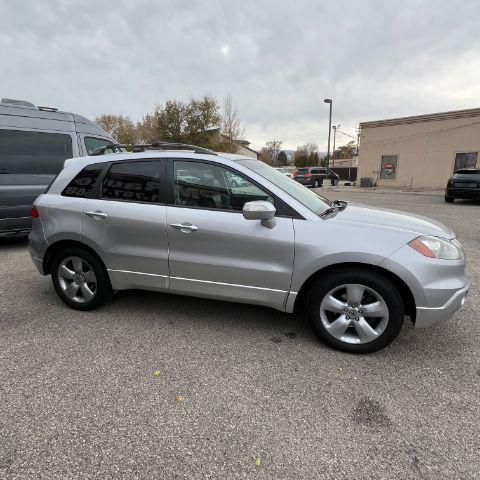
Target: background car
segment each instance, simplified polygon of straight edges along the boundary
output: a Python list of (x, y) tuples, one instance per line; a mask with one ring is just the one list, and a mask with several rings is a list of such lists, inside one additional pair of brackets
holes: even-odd
[(445, 202), (451, 203), (456, 199), (469, 199), (476, 198), (480, 199), (480, 169), (461, 169), (456, 171), (448, 181), (445, 191)]
[(324, 180), (330, 181), (332, 186), (337, 185), (339, 181), (339, 176), (333, 171), (326, 167), (301, 167), (303, 168), (298, 168), (294, 175), (294, 179), (300, 183), (307, 186), (311, 186), (317, 188), (323, 185)]

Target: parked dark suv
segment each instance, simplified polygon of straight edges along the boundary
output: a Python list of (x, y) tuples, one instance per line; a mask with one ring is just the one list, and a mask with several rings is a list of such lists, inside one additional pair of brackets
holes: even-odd
[(480, 199), (480, 169), (461, 169), (456, 171), (448, 181), (445, 191), (445, 202), (451, 203), (456, 199), (469, 199), (476, 198)]
[(328, 168), (324, 167), (304, 167), (298, 168), (294, 175), (294, 179), (298, 182), (304, 185), (309, 186), (316, 188), (323, 185), (323, 181), (326, 180), (331, 182), (331, 185), (337, 185), (339, 181), (339, 176)]

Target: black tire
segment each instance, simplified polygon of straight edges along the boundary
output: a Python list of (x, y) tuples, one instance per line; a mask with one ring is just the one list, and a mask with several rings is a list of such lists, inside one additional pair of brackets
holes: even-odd
[[(391, 343), (398, 335), (402, 328), (404, 319), (404, 306), (400, 295), (394, 285), (385, 277), (377, 273), (363, 269), (358, 268), (354, 269), (343, 269), (329, 273), (317, 280), (311, 288), (307, 298), (307, 313), (311, 324), (316, 334), (323, 342), (336, 349), (351, 353), (370, 353), (382, 349)], [(337, 287), (346, 284), (358, 284), (363, 285), (377, 292), (383, 299), (388, 309), (388, 321), (384, 331), (376, 339), (366, 343), (347, 343), (336, 338), (329, 333), (321, 321), (320, 306), (327, 294)]]
[(313, 183), (313, 187), (315, 188), (319, 188), (320, 184), (318, 180), (319, 179), (315, 179)]
[(455, 199), (454, 197), (449, 196), (445, 195), (445, 202), (448, 203), (453, 203)]
[(338, 178), (334, 178), (332, 179), (331, 180), (331, 185), (334, 186), (338, 185), (339, 181)]
[[(71, 247), (63, 250), (58, 253), (52, 263), (51, 275), (53, 284), (56, 291), (62, 301), (72, 308), (84, 311), (94, 309), (109, 300), (112, 296), (113, 292), (107, 272), (104, 265), (97, 258), (88, 251), (80, 247)], [(70, 257), (78, 257), (88, 265), (94, 273), (96, 284), (93, 298), (87, 301), (80, 302), (70, 299), (65, 293), (60, 284), (59, 272), (59, 268), (63, 261)]]

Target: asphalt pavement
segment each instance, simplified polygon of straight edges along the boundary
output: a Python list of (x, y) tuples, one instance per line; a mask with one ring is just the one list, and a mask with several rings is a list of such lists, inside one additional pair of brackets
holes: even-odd
[(389, 348), (371, 355), (356, 356), (334, 351), (318, 341), (303, 318), (260, 307), (147, 292), (121, 292), (111, 303), (92, 313), (70, 310), (57, 298), (49, 277), (42, 277), (33, 269), (24, 240), (0, 241), (0, 478), (5, 479), (134, 479), (394, 479), (480, 479), (480, 225), (480, 202), (444, 203), (442, 195), (369, 192), (346, 188), (323, 190), (325, 196), (390, 207), (430, 216), (452, 227), (466, 250), (472, 287), (466, 305), (451, 320), (428, 330), (415, 330), (409, 323)]

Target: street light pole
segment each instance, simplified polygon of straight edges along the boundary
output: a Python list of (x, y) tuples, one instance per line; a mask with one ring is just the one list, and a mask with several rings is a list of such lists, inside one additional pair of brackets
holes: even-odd
[(336, 126), (332, 126), (333, 132), (334, 130), (333, 142), (332, 161), (332, 169), (334, 166), (335, 155), (336, 147), (336, 133), (338, 128), (340, 128), (340, 124)]
[(331, 131), (332, 127), (331, 122), (332, 124), (332, 106), (333, 102), (332, 99), (324, 99), (324, 103), (325, 103), (329, 104), (329, 123), (328, 138), (328, 142), (327, 163), (327, 167), (331, 166), (330, 165), (330, 149)]

